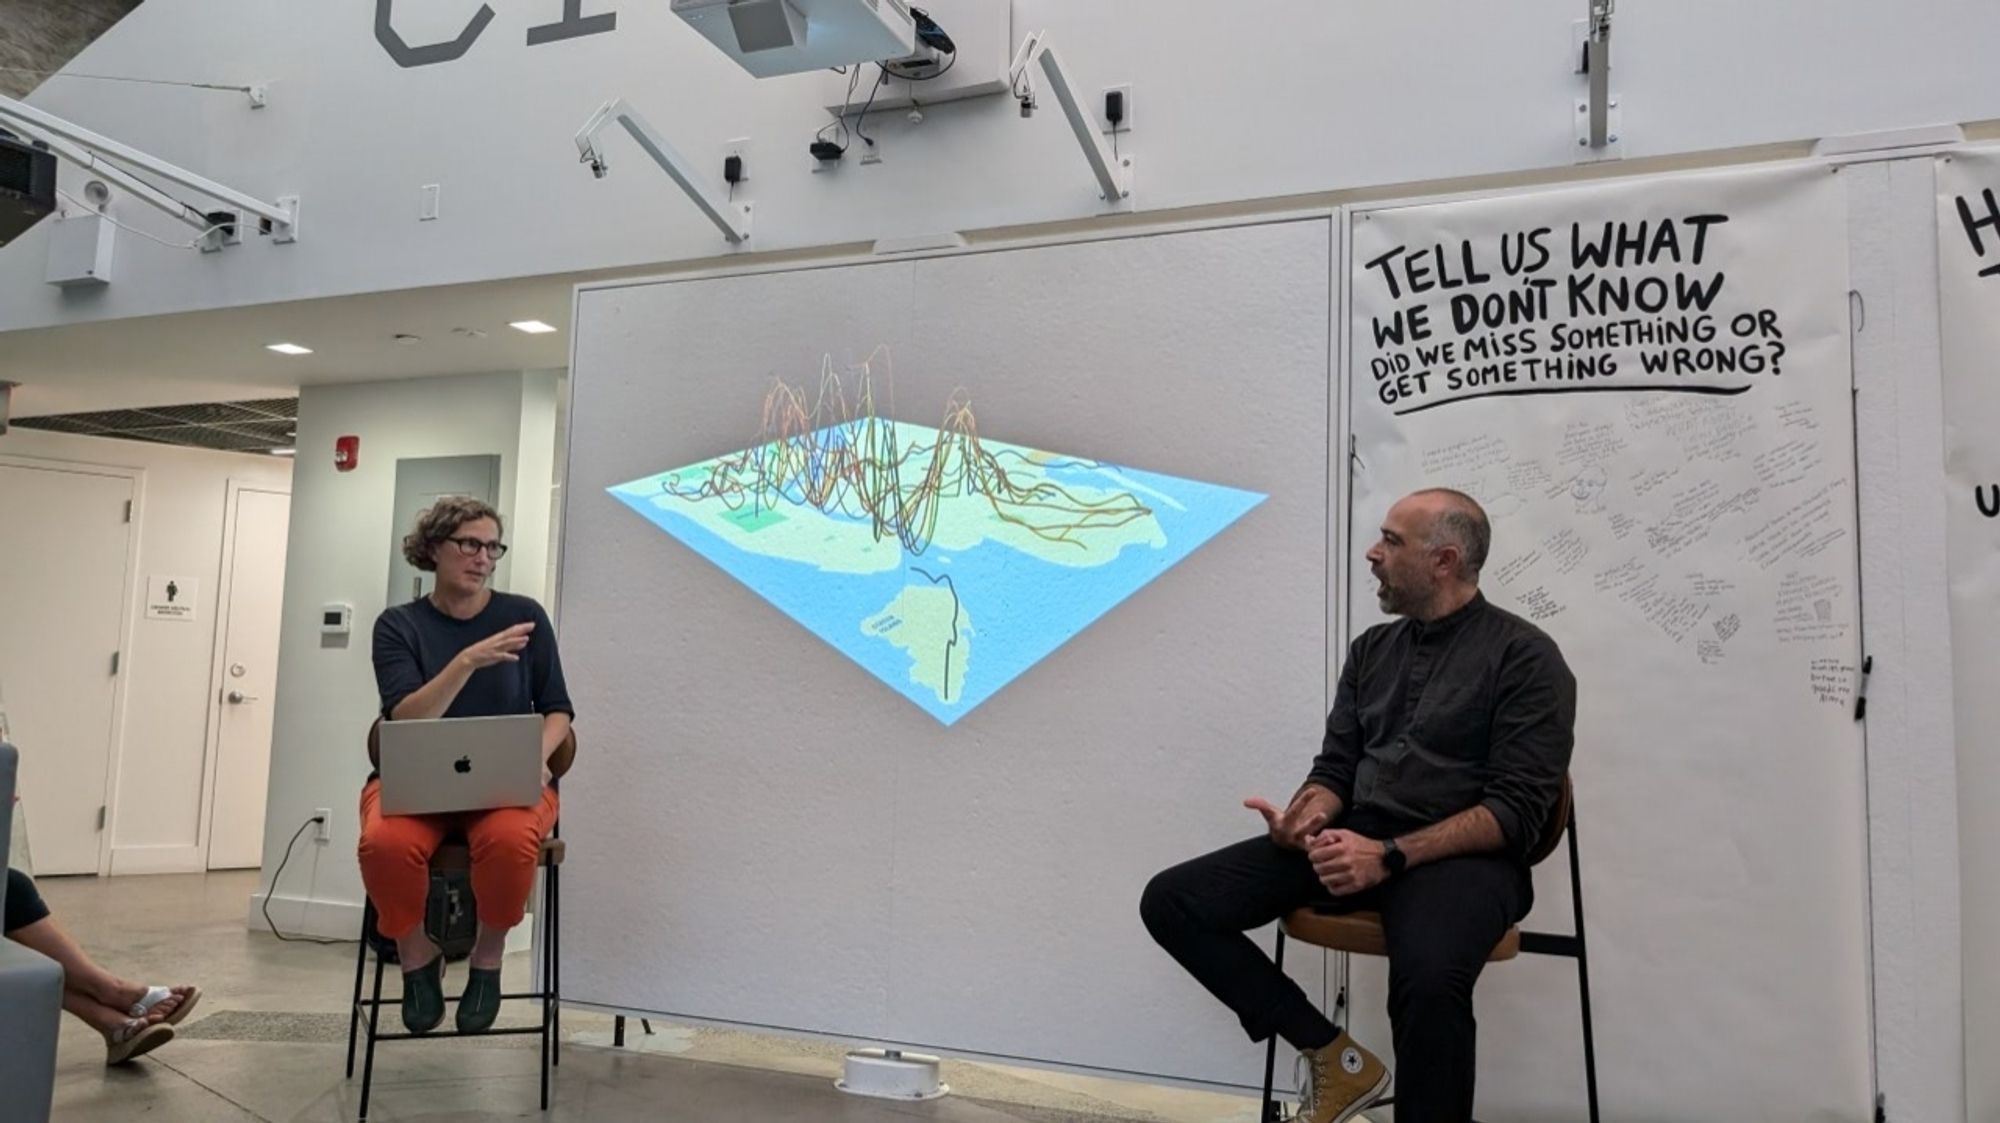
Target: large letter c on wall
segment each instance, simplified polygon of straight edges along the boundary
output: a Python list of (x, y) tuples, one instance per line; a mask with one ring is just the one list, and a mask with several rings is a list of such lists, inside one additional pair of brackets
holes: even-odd
[(375, 32), (378, 42), (399, 66), (409, 68), (452, 61), (464, 56), (495, 16), (493, 9), (484, 4), (457, 37), (450, 41), (412, 47), (392, 27), (394, 0), (376, 0)]

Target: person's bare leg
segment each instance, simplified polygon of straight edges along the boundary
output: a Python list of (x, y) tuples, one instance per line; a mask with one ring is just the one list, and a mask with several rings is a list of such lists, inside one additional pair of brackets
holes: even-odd
[(415, 971), (427, 966), (441, 955), (441, 949), (428, 936), (421, 922), (412, 926), (408, 932), (395, 939), (400, 967), (405, 972)]
[(479, 926), (474, 946), (469, 956), (469, 966), (485, 970), (496, 970), (502, 967), (506, 941), (510, 928), (493, 928), (482, 922)]
[[(69, 996), (74, 994), (82, 1003), (110, 1009), (120, 1024), (128, 1016), (125, 1012), (144, 997), (147, 987), (126, 981), (100, 967), (50, 917), (7, 933), (9, 938), (57, 962), (65, 972), (66, 1009), (70, 1009)], [(175, 986), (173, 995), (157, 1004), (148, 1013), (148, 1021), (159, 1021), (177, 1008), (188, 988)], [(95, 1026), (98, 1022), (72, 1008), (76, 1014)]]
[(396, 939), (400, 968), (407, 973), (427, 966), (442, 953), (439, 947), (428, 938), (420, 923), (408, 933)]
[(108, 1006), (76, 991), (65, 991), (64, 1008), (97, 1031), (103, 1038), (107, 1047), (106, 1064), (119, 1064), (149, 1052), (174, 1038), (174, 1029), (150, 1015), (144, 1019), (130, 1017), (125, 1011)]
[(66, 990), (64, 994), (64, 1009), (107, 1037), (124, 1026), (130, 1019), (124, 1009), (108, 1006), (78, 991)]

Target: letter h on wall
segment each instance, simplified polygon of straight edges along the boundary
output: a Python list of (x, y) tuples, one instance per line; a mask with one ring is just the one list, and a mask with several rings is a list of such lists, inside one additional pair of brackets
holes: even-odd
[[(1985, 228), (2000, 236), (2000, 200), (1996, 200), (1993, 188), (1986, 188), (1980, 194), (1986, 212), (1984, 216), (1976, 216), (1968, 199), (1962, 195), (1956, 198), (1956, 208), (1974, 253), (1983, 259), (1987, 256), (1987, 247), (1981, 235), (1981, 229)], [(1981, 268), (1979, 275), (1985, 277), (2000, 275), (2000, 263)]]

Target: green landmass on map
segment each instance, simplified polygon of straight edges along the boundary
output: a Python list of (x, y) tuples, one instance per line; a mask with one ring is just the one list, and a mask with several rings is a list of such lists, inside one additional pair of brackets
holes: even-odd
[(947, 586), (912, 583), (878, 613), (861, 622), (862, 633), (888, 642), (912, 656), (911, 679), (935, 693), (941, 701), (949, 702), (961, 697), (971, 646), (972, 626), (955, 593)]

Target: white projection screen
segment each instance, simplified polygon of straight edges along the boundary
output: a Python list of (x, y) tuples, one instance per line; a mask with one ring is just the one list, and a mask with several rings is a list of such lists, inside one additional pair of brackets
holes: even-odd
[[(582, 752), (564, 787), (566, 998), (586, 1005), (1120, 1073), (1245, 1086), (1261, 1079), (1262, 1057), (1227, 1013), (1152, 944), (1137, 915), (1140, 889), (1157, 869), (1261, 830), (1242, 797), (1289, 795), (1316, 753), (1329, 697), (1335, 510), (1330, 482), (1333, 220), (1325, 216), (854, 264), (584, 287), (577, 293), (560, 623)], [(1318, 994), (1320, 956), (1297, 956), (1301, 979)]]

